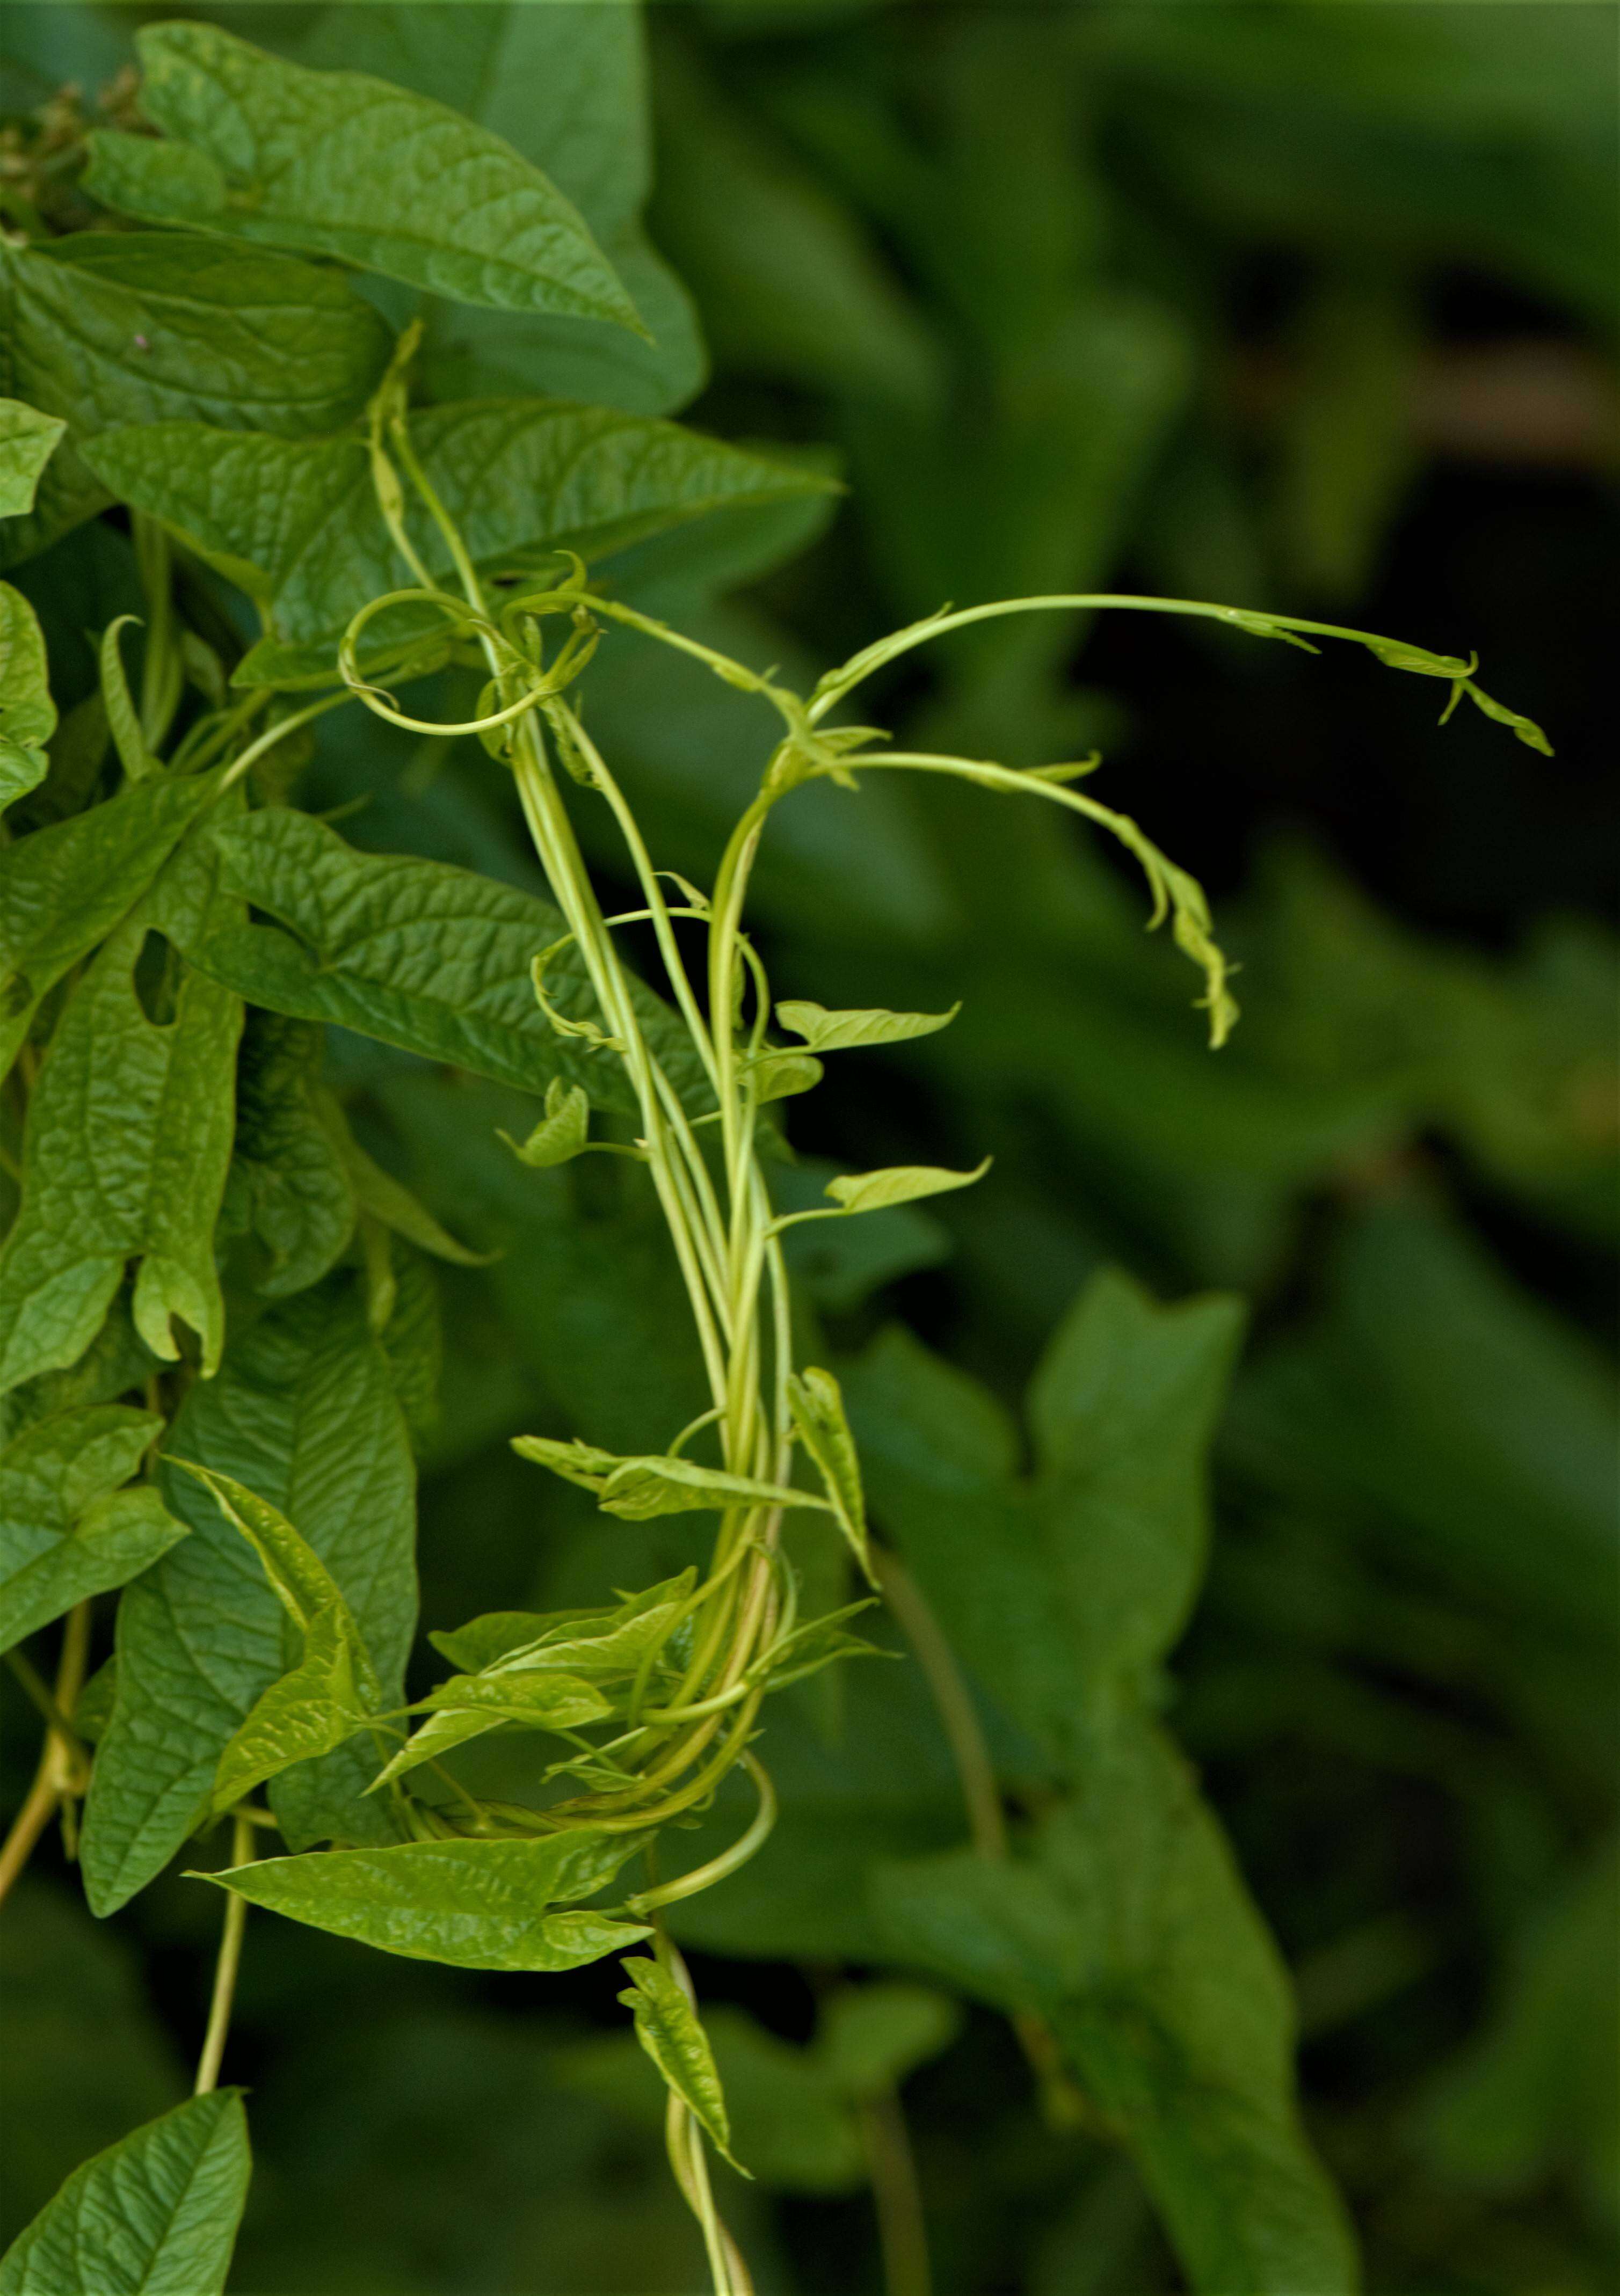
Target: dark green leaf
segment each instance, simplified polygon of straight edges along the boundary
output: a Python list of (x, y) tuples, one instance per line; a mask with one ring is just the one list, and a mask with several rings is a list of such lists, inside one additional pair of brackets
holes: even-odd
[(201, 1341), (205, 1376), (216, 1370), (223, 1343), (223, 1306), (213, 1258), (213, 1229), (229, 1160), (234, 1109), (234, 1057), (243, 1010), (235, 996), (182, 964), (172, 1020), (160, 1027), (146, 1017), (134, 978), (148, 928), (138, 914), (117, 932), (74, 990), (29, 1103), (21, 1207), (0, 1257), (0, 1383), (9, 1387), (40, 1372), (73, 1363), (96, 1334), (131, 1259), (140, 1259), (132, 1309), (136, 1330), (156, 1355), (173, 1360), (179, 1352), (172, 1321), (187, 1324)]
[(67, 427), (60, 417), (45, 414), (26, 403), (13, 399), (0, 399), (0, 518), (16, 517), (31, 510), (41, 473)]
[[(176, 1452), (232, 1475), (296, 1521), (349, 1600), (389, 1700), (397, 1700), (415, 1617), (412, 1473), (407, 1439), (383, 1356), (367, 1331), (358, 1284), (337, 1276), (267, 1314), (235, 1341), (216, 1381), (192, 1388), (170, 1436)], [(111, 1724), (99, 1751), (86, 1810), (82, 1859), (91, 1902), (98, 1911), (112, 1911), (162, 1868), (207, 1808), (219, 1756), (259, 1697), (287, 1669), (284, 1613), (252, 1550), (194, 1480), (171, 1470), (166, 1486), (172, 1509), (193, 1526), (193, 1535), (125, 1594), (119, 1623), (119, 1688)], [(286, 1774), (270, 1789), (284, 1822), (309, 1840), (335, 1830), (360, 1839), (389, 1838), (386, 1805), (359, 1800), (374, 1763), (341, 1754)]]
[(1000, 1864), (968, 1852), (881, 1870), (875, 1891), (894, 1951), (980, 1998), (1013, 2012), (1036, 2008), (1048, 2018), (1086, 2089), (1126, 2142), (1161, 2211), (1193, 2287), (1221, 2296), (1238, 2288), (1262, 2296), (1335, 2295), (1356, 2286), (1353, 2243), (1336, 2195), (1301, 2135), (1292, 2098), (1292, 2006), (1286, 1974), (1238, 1874), (1224, 1840), (1170, 1743), (1147, 1724), (1129, 1722), (1114, 1733), (1079, 1792), (1043, 1824), (1032, 1858)]
[(121, 1489), (160, 1431), (162, 1423), (152, 1414), (109, 1404), (61, 1414), (28, 1427), (0, 1450), (0, 1649), (9, 1647), (87, 1597), (126, 1583), (185, 1536), (186, 1526), (167, 1513), (154, 1488)]
[[(411, 439), (424, 468), (481, 571), (538, 566), (563, 548), (590, 561), (712, 511), (826, 495), (830, 483), (817, 473), (652, 420), (545, 398), (509, 398), (433, 408), (411, 416)], [(254, 594), (274, 603), (277, 631), (291, 641), (335, 640), (356, 611), (406, 578), (375, 502), (367, 452), (358, 437), (299, 440), (221, 433), (195, 422), (159, 422), (103, 433), (89, 452), (98, 475), (118, 496), (157, 517)], [(417, 506), (406, 521), (429, 571), (447, 577), (453, 570), (442, 537)]]
[(31, 248), (0, 247), (0, 308), (5, 314), (8, 386), (68, 426), (68, 435), (44, 471), (34, 511), (0, 530), (0, 563), (16, 563), (104, 505), (108, 496), (77, 449), (109, 423), (191, 420), (294, 436), (335, 429), (359, 412), (386, 365), (391, 343), (387, 326), (333, 274), (284, 256), (221, 247), (173, 234), (87, 233)]
[(504, 142), (427, 98), (358, 74), (314, 72), (279, 60), (209, 24), (150, 26), (138, 34), (144, 110), (183, 147), (177, 151), (101, 130), (93, 139), (90, 185), (98, 196), (153, 221), (177, 222), (342, 259), (465, 302), (639, 324), (633, 308), (572, 203)]
[(240, 2090), (226, 2090), (196, 2096), (85, 2163), (0, 2260), (0, 2296), (219, 2296), (223, 2291), (247, 2191), (251, 2162)]
[(212, 800), (215, 788), (210, 781), (152, 781), (133, 787), (86, 813), (37, 832), (0, 850), (0, 964), (5, 975), (0, 999), (0, 1069), (8, 1071), (45, 993), (99, 942), (144, 892), (186, 830)]
[(352, 1234), (356, 1214), (354, 1187), (346, 1164), (322, 1112), (318, 1081), (323, 1039), (317, 1026), (264, 1011), (249, 1013), (239, 1059), (235, 1143), (222, 1222), (229, 1229), (250, 1232), (266, 1256), (253, 1287), (265, 1297), (286, 1297), (319, 1280), (341, 1256)]
[(481, 1969), (554, 1971), (580, 1966), (647, 1933), (645, 1929), (593, 1912), (551, 1913), (547, 1908), (591, 1895), (608, 1882), (640, 1844), (636, 1836), (574, 1831), (529, 1841), (442, 1841), (272, 1859), (201, 1876), (286, 1916), (398, 1955)]
[[(558, 1074), (581, 1084), (599, 1104), (622, 1111), (634, 1105), (617, 1058), (555, 1034), (535, 1002), (530, 969), (534, 954), (557, 937), (563, 920), (547, 905), (513, 888), (442, 864), (359, 854), (331, 829), (306, 815), (277, 808), (221, 827), (217, 835), (225, 886), (291, 927), (230, 927), (188, 948), (195, 962), (253, 1001), (284, 1013), (336, 1023), (436, 1060), (539, 1093)], [(684, 1096), (702, 1093), (701, 1071), (689, 1041), (648, 991), (637, 998), (649, 1038)], [(553, 1000), (568, 1017), (584, 1017), (596, 1009), (582, 964), (567, 949), (547, 968)]]

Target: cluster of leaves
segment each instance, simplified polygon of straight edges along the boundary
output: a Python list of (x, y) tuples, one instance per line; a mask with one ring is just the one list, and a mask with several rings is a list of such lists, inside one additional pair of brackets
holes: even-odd
[[(787, 1494), (670, 1455), (710, 1398), (621, 1071), (567, 919), (544, 897), (500, 776), (477, 743), (317, 716), (343, 630), (403, 580), (377, 427), (400, 322), (424, 328), (403, 445), (465, 540), (477, 576), (522, 593), (563, 549), (602, 567), (613, 597), (743, 661), (788, 661), (794, 640), (717, 596), (794, 551), (826, 519), (826, 466), (793, 450), (743, 450), (661, 419), (691, 398), (703, 353), (685, 293), (641, 235), (646, 189), (637, 24), (628, 8), (308, 11), (267, 55), (201, 21), (140, 36), (140, 107), (53, 148), (7, 268), (1, 914), (8, 938), (6, 1148), (17, 1211), (0, 1259), (8, 1644), (69, 1614), (39, 1807), (72, 1812), (95, 1747), (78, 1855), (92, 1906), (163, 1906), (176, 1854), (267, 1780), (290, 1854), (218, 1870), (231, 1893), (339, 1937), (472, 1971), (561, 1971), (649, 1933), (623, 1899), (598, 1906), (636, 1833), (526, 1832), (543, 1729), (575, 1785), (616, 1791), (583, 1733), (678, 1695), (692, 1513)], [(1300, 2132), (1279, 1961), (1208, 1805), (1158, 1718), (1205, 1565), (1205, 1456), (1238, 1338), (1227, 1299), (1158, 1308), (1139, 1285), (1093, 1272), (1109, 1244), (1176, 1287), (1276, 1279), (1303, 1197), (1397, 1155), (1417, 1128), (1445, 1127), (1488, 1184), (1585, 1229), (1604, 1218), (1592, 1115), (1600, 959), (1577, 936), (1509, 973), (1404, 942), (1307, 861), (1287, 865), (1248, 925), (1260, 1025), (1231, 1068), (1207, 1063), (1109, 881), (1036, 807), (929, 824), (868, 775), (856, 807), (809, 787), (781, 818), (756, 888), (794, 972), (851, 1008), (776, 1007), (802, 1047), (761, 1053), (761, 1104), (817, 1083), (824, 1054), (905, 1042), (913, 1078), (998, 1150), (995, 1198), (907, 1203), (966, 1177), (908, 1160), (877, 1173), (773, 1166), (775, 1226), (796, 1287), (804, 1489), (787, 1547), (826, 1644), (770, 1654), (776, 1683), (844, 1646), (852, 1562), (873, 1568), (865, 1506), (903, 1561), (875, 1559), (916, 1660), (810, 1681), (780, 1701), (767, 1749), (781, 1817), (760, 1855), (703, 1896), (670, 1904), (669, 1931), (707, 1956), (905, 1972), (1007, 2014), (1031, 2057), (1060, 2191), (1088, 2180), (1044, 2269), (1068, 2296), (1098, 2272), (1153, 2276), (1147, 2194), (1192, 2284), (1328, 2292), (1355, 2271), (1341, 2206)], [(963, 27), (931, 63), (938, 149), (925, 163), (872, 73), (854, 104), (831, 100), (826, 53), (761, 43), (752, 114), (723, 87), (740, 19), (712, 12), (717, 53), (672, 44), (659, 60), (666, 147), (657, 220), (729, 368), (830, 395), (891, 568), (888, 602), (1071, 589), (1101, 577), (1137, 488), (1178, 417), (1188, 357), (1160, 303), (1027, 228), (1084, 211), (1050, 149), (1065, 85), (1043, 50)], [(1437, 2093), (1422, 2142), (1465, 2182), (1514, 2190), (1602, 2136), (1602, 2074), (1585, 2073), (1591, 2135), (1559, 2133), (1612, 1870), (1591, 1848), (1590, 1731), (1555, 1678), (1600, 1683), (1604, 1603), (1599, 1383), (1567, 1336), (1546, 1332), (1433, 1209), (1349, 1216), (1330, 1297), (1304, 1341), (1274, 1344), (1245, 1379), (1227, 1443), (1246, 1532), (1216, 1570), (1212, 1612), (1274, 1618), (1279, 1645), (1315, 1637), (1282, 1692), (1217, 1671), (1195, 1744), (1276, 1730), (1298, 1666), (1344, 1677), (1370, 1658), (1474, 1681), (1480, 1661), (1427, 1624), (1425, 1570), (1535, 1623), (1512, 1696), (1541, 1759), (1579, 1782), (1558, 1838), (1525, 1854), (1524, 1898), (1577, 1848), (1497, 2035)], [(451, 1997), (386, 2011), (366, 2072), (376, 2256), (402, 2284), (438, 2285), (412, 2249), (389, 2115), (419, 2108), (447, 2146), (439, 2085), (448, 2067), (498, 2063), (507, 2106), (487, 2085), (469, 2112), (567, 2134), (558, 2189), (663, 2110), (654, 2067), (722, 2155), (784, 2193), (838, 2194), (873, 2182), (892, 2212), (896, 2085), (955, 2038), (942, 1995), (881, 1979), (824, 1999), (813, 2039), (794, 2049), (736, 2011), (696, 2025), (670, 1956), (629, 1962), (636, 2038), (545, 2047), (521, 2069), (497, 2025)], [(242, 2109), (229, 2093), (201, 2095), (79, 2169), (0, 2267), (0, 2286), (61, 2294), (108, 2223), (130, 2284), (220, 2287), (247, 2185)], [(769, 746), (756, 705), (612, 634), (588, 686), (660, 857), (703, 875)], [(917, 734), (918, 758), (1090, 738), (1065, 684), (1065, 641), (960, 639)], [(666, 2284), (663, 2202), (648, 2200), (633, 2261), (590, 2253), (601, 2221), (514, 2225), (476, 2269), (532, 2288)], [(983, 1382), (898, 1331), (870, 1336), (863, 1302), (955, 1238)], [(420, 674), (424, 723), (488, 718), (463, 631), (402, 607), (367, 628), (382, 679)], [(28, 33), (45, 94), (66, 78), (111, 79), (126, 53), (96, 22)], [(961, 374), (872, 251), (880, 231), (949, 283)], [(312, 2191), (334, 2171), (292, 2130), (324, 2095), (341, 2120), (356, 2089), (314, 2059), (291, 2060), (278, 2107)], [(406, 1670), (416, 1617), (415, 1483), (424, 1472), (430, 1616), (513, 1601), (435, 1637), (455, 1672)], [(1466, 1755), (1368, 1709), (1396, 1765), (1465, 1799)], [(1108, 19), (1123, 104), (1193, 67)], [(677, 1016), (637, 984), (636, 1011), (694, 1112), (701, 1080)], [(331, 2258), (262, 2226), (249, 2275), (324, 2285)], [(123, 1587), (116, 1654), (84, 1690), (82, 1605)], [(1025, 1440), (993, 1392), (1081, 1284), (1030, 1386)], [(1096, 1168), (1097, 1224), (1079, 1229), (1038, 1136)], [(453, 561), (421, 496), (394, 509), (425, 582)], [(689, 1861), (722, 1860), (749, 1821), (723, 1784)], [(1184, 948), (1207, 964), (1207, 916), (1151, 847)], [(538, 1499), (501, 1462), (520, 1427), (561, 1484)], [(876, 957), (884, 988), (932, 1007), (967, 991), (966, 1012), (868, 1010)], [(996, 353), (982, 467), (958, 447)], [(1024, 275), (1009, 272), (991, 188), (1018, 217)], [(136, 692), (124, 675), (121, 616), (144, 617)], [(1574, 1464), (1543, 1488), (1550, 1421)], [(745, 2198), (732, 2215), (745, 2246), (769, 2234)]]

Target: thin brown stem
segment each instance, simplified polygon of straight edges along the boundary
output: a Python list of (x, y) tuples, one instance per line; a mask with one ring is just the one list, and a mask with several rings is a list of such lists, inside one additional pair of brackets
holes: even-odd
[[(29, 1792), (0, 1849), (0, 1901), (9, 1892), (53, 1815), (76, 1794), (84, 1792), (83, 1749), (76, 1739), (48, 1727), (41, 1759)], [(52, 1707), (63, 1722), (70, 1722), (85, 1677), (89, 1643), (90, 1607), (87, 1602), (75, 1605), (65, 1624)]]

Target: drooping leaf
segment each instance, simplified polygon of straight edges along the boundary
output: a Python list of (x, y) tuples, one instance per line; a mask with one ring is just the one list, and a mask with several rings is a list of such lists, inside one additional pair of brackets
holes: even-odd
[(276, 1507), (234, 1478), (186, 1459), (174, 1449), (172, 1465), (206, 1488), (222, 1514), (251, 1546), (271, 1587), (299, 1632), (308, 1639), (320, 1618), (329, 1620), (332, 1631), (346, 1647), (354, 1679), (374, 1702), (382, 1695), (375, 1668), (349, 1604), (322, 1556)]
[(0, 308), (5, 312), (8, 387), (68, 428), (41, 477), (33, 510), (0, 529), (0, 564), (17, 563), (106, 504), (108, 494), (78, 450), (109, 424), (185, 419), (295, 436), (333, 430), (359, 413), (387, 364), (391, 338), (382, 320), (333, 273), (279, 254), (210, 244), (190, 234), (90, 232), (29, 247), (0, 247)]
[(855, 1213), (882, 1209), (974, 1185), (989, 1169), (991, 1159), (987, 1157), (972, 1171), (964, 1173), (927, 1166), (892, 1167), (868, 1173), (840, 1176), (828, 1183), (825, 1191), (843, 1212)]
[(175, 143), (157, 145), (109, 130), (94, 134), (88, 184), (98, 197), (152, 221), (177, 223), (339, 258), (460, 301), (640, 325), (633, 307), (572, 203), (506, 143), (431, 99), (359, 74), (315, 72), (269, 55), (210, 24), (169, 24), (144, 28), (136, 38), (143, 69), (142, 107)]
[[(588, 562), (712, 511), (826, 495), (831, 483), (817, 473), (649, 419), (549, 399), (507, 398), (432, 408), (411, 415), (410, 439), (425, 472), (481, 571), (538, 567), (565, 548)], [(305, 441), (221, 433), (200, 423), (164, 422), (106, 430), (88, 451), (98, 475), (117, 495), (160, 520), (252, 594), (273, 604), (277, 632), (286, 640), (324, 646), (313, 663), (335, 676), (335, 641), (355, 611), (407, 578), (376, 505), (367, 450), (357, 435)], [(453, 574), (443, 537), (415, 505), (406, 518), (412, 541), (431, 573)], [(409, 617), (378, 620), (372, 637), (419, 626)]]
[(0, 1450), (0, 1649), (9, 1648), (80, 1601), (131, 1579), (185, 1535), (185, 1525), (169, 1515), (153, 1488), (121, 1489), (160, 1431), (162, 1423), (152, 1414), (108, 1404), (50, 1416), (26, 1428)]
[(633, 2012), (637, 2038), (670, 2089), (685, 2104), (719, 2152), (740, 2174), (747, 2175), (730, 2152), (730, 2131), (725, 2099), (709, 2041), (688, 1996), (673, 1973), (659, 1962), (637, 1956), (622, 1964), (633, 1984), (618, 1998)]
[(353, 1231), (357, 1206), (349, 1171), (324, 1118), (318, 1095), (322, 1032), (314, 1024), (257, 1009), (248, 1015), (238, 1065), (236, 1132), (222, 1217), (222, 1227), (251, 1234), (264, 1255), (253, 1283), (259, 1294), (275, 1299), (297, 1292), (322, 1278), (342, 1253)]
[[(368, 1332), (358, 1283), (341, 1274), (272, 1309), (234, 1341), (217, 1379), (191, 1388), (169, 1437), (176, 1453), (232, 1476), (296, 1524), (341, 1589), (375, 1664), (385, 1702), (397, 1702), (415, 1618), (413, 1477), (408, 1439), (382, 1352)], [(196, 1479), (168, 1470), (168, 1502), (193, 1534), (127, 1591), (120, 1607), (119, 1693), (92, 1780), (80, 1856), (95, 1910), (111, 1912), (160, 1870), (208, 1807), (219, 1756), (260, 1695), (287, 1670), (290, 1625), (255, 1553)], [(375, 1758), (349, 1749), (272, 1781), (270, 1799), (295, 1838), (394, 1839), (386, 1804), (361, 1801)]]
[(152, 781), (130, 787), (103, 805), (33, 832), (0, 850), (0, 964), (5, 978), (0, 997), (0, 1070), (9, 1071), (44, 995), (104, 937), (143, 895), (186, 830), (214, 798), (214, 786), (209, 780)]
[(45, 414), (23, 401), (0, 398), (0, 518), (11, 518), (31, 511), (39, 478), (67, 427), (61, 417)]
[(82, 2164), (0, 2260), (0, 2296), (222, 2296), (251, 2169), (241, 2091), (228, 2089), (195, 2096)]
[(452, 1264), (468, 1267), (486, 1265), (489, 1256), (461, 1243), (432, 1217), (407, 1187), (375, 1162), (356, 1142), (340, 1109), (327, 1100), (326, 1115), (353, 1188), (358, 1207), (423, 1252)]
[(199, 1336), (205, 1376), (218, 1366), (225, 1316), (213, 1252), (213, 1231), (231, 1152), (235, 1047), (243, 1020), (240, 1000), (182, 962), (172, 1020), (160, 1027), (148, 1018), (136, 990), (136, 968), (148, 933), (139, 914), (117, 931), (73, 991), (31, 1097), (24, 1141), (23, 1201), (0, 1258), (0, 1386), (73, 1362), (95, 1336), (130, 1260), (139, 1259), (132, 1311), (137, 1332), (155, 1354), (173, 1361), (179, 1350), (171, 1325), (178, 1318)]
[(969, 1852), (880, 1868), (874, 1888), (893, 1952), (980, 1998), (1013, 2012), (1035, 2008), (1047, 2017), (1085, 2088), (1120, 2131), (1162, 2214), (1192, 2287), (1216, 2296), (1238, 2288), (1263, 2296), (1295, 2296), (1303, 2288), (1338, 2296), (1357, 2285), (1353, 2243), (1340, 2202), (1300, 2131), (1292, 2094), (1292, 2005), (1286, 1972), (1238, 1874), (1230, 1851), (1180, 1759), (1152, 1726), (1131, 1720), (1114, 1734), (1079, 1792), (1042, 1824), (1032, 1857), (1000, 1864)]
[(56, 728), (57, 714), (49, 692), (48, 668), (43, 635), (31, 605), (12, 586), (0, 582), (0, 813), (45, 779), (50, 760), (45, 745)]
[(554, 1971), (580, 1966), (646, 1934), (646, 1929), (595, 1912), (547, 1910), (590, 1895), (605, 1884), (641, 1844), (637, 1836), (576, 1830), (530, 1840), (448, 1840), (270, 1859), (201, 1876), (285, 1916), (397, 1955), (480, 1969)]
[(341, 1603), (317, 1613), (305, 1629), (303, 1655), (297, 1666), (264, 1692), (222, 1752), (213, 1787), (213, 1808), (224, 1811), (257, 1785), (302, 1761), (329, 1754), (365, 1726), (366, 1704), (356, 1681), (352, 1619)]
[(819, 1472), (835, 1514), (868, 1580), (876, 1584), (871, 1561), (859, 1458), (844, 1411), (839, 1383), (830, 1372), (807, 1365), (802, 1373), (789, 1375), (788, 1397), (795, 1431)]
[(900, 1042), (932, 1034), (949, 1025), (961, 1009), (959, 1004), (939, 1014), (894, 1013), (878, 1008), (831, 1012), (813, 1002), (789, 999), (775, 1005), (775, 1016), (784, 1027), (804, 1038), (810, 1051), (816, 1054)]
[(140, 619), (131, 613), (116, 617), (103, 633), (99, 651), (103, 701), (109, 729), (126, 776), (131, 783), (147, 777), (159, 770), (159, 762), (147, 745), (130, 690), (121, 652), (120, 639), (122, 630)]
[[(193, 962), (254, 1002), (294, 1017), (332, 1022), (525, 1090), (540, 1092), (558, 1075), (580, 1085), (600, 1106), (629, 1111), (632, 1105), (619, 1062), (575, 1038), (559, 1037), (536, 1004), (529, 969), (535, 953), (556, 939), (563, 922), (549, 906), (510, 886), (443, 864), (358, 853), (325, 824), (293, 810), (275, 808), (224, 825), (216, 832), (224, 886), (284, 924), (226, 927), (187, 947)], [(703, 1095), (702, 1072), (686, 1035), (648, 990), (636, 992), (643, 1027), (682, 1096)], [(567, 948), (547, 968), (548, 994), (564, 1013), (584, 1017), (596, 1009), (582, 964)]]

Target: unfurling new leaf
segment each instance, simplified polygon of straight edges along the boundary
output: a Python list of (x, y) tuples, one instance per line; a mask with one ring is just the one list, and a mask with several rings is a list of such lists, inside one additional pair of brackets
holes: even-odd
[(659, 1962), (638, 1956), (623, 1961), (633, 1985), (618, 1998), (632, 2010), (637, 2037), (671, 2091), (691, 2112), (722, 2157), (741, 2174), (748, 2175), (730, 2152), (730, 2128), (724, 2095), (710, 2044), (690, 1999), (675, 1976)]

